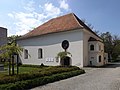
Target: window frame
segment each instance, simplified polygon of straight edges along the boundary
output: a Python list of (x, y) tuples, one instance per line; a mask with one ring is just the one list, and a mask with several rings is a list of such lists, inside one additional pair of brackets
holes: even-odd
[(99, 45), (99, 51), (101, 51), (101, 45)]
[(94, 51), (95, 49), (95, 47), (92, 43), (90, 46), (90, 51)]
[(40, 48), (38, 50), (38, 59), (42, 59), (43, 57), (43, 50), (44, 49)]
[(98, 58), (99, 60), (97, 61), (101, 62), (102, 60), (101, 61), (101, 56), (100, 54)]
[(94, 57), (91, 57), (91, 60), (94, 60)]
[(24, 51), (24, 59), (28, 59), (28, 50), (26, 48)]

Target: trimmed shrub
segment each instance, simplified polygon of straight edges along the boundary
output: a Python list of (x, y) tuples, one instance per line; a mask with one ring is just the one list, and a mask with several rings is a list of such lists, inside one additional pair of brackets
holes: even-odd
[(23, 67), (32, 67), (37, 68), (46, 67), (50, 67), (48, 66), (43, 65), (45, 64), (37, 65), (31, 65), (27, 64), (29, 65), (25, 64), (20, 66)]
[[(50, 76), (54, 74), (59, 74), (60, 73), (73, 71), (78, 70), (80, 70), (80, 68), (75, 66), (64, 67), (58, 66), (51, 66), (46, 68), (42, 71), (29, 73), (26, 73), (13, 76), (7, 76), (3, 78), (0, 78), (0, 84), (14, 83), (15, 82), (25, 80), (37, 78), (39, 77)], [(35, 66), (34, 64), (33, 68)]]
[(72, 77), (73, 76), (79, 75), (85, 73), (85, 71), (83, 70), (74, 70), (76, 71), (66, 72), (62, 73), (53, 75), (51, 76), (46, 76), (33, 79), (30, 80), (20, 81), (13, 83), (6, 84), (0, 85), (0, 90), (24, 90), (34, 88), (34, 87), (46, 84), (60, 80)]

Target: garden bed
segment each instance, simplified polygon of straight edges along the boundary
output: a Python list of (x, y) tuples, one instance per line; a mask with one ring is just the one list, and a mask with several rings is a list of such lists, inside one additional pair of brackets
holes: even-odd
[[(5, 76), (2, 78), (0, 78), (0, 90), (21, 90), (33, 88), (37, 86), (43, 85), (49, 83), (60, 80), (68, 78), (74, 76), (79, 75), (85, 73), (85, 71), (79, 68), (74, 66), (70, 67), (65, 67), (55, 66), (47, 67), (49, 66), (41, 67), (37, 66), (33, 66), (31, 67), (35, 69), (35, 68), (37, 69), (31, 72), (23, 73), (22, 73), (18, 75), (10, 76)], [(20, 67), (24, 68), (22, 67), (26, 68), (27, 66), (27, 68), (31, 66), (29, 66), (25, 65)]]

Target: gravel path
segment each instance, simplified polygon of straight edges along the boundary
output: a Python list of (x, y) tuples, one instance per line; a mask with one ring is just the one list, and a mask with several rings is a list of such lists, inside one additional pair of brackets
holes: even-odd
[(101, 68), (83, 68), (87, 71), (86, 72), (85, 74), (74, 77), (67, 79), (59, 81), (52, 83), (42, 86), (32, 89), (30, 90), (120, 90), (120, 63), (115, 63), (117, 64), (108, 65), (107, 67)]

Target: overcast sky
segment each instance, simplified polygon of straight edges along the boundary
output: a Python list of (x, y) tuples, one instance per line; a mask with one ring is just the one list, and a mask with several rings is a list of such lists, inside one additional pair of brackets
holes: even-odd
[(94, 29), (99, 31), (102, 32), (106, 32), (108, 31), (112, 33), (113, 34), (115, 34), (119, 35), (120, 33), (120, 0), (1, 0), (0, 3), (0, 27), (4, 27), (8, 29), (8, 36), (13, 35), (22, 35), (26, 33), (36, 27), (40, 25), (50, 19), (55, 17), (63, 15), (69, 13), (73, 12), (74, 13), (81, 19), (84, 20), (93, 26), (94, 26)]

